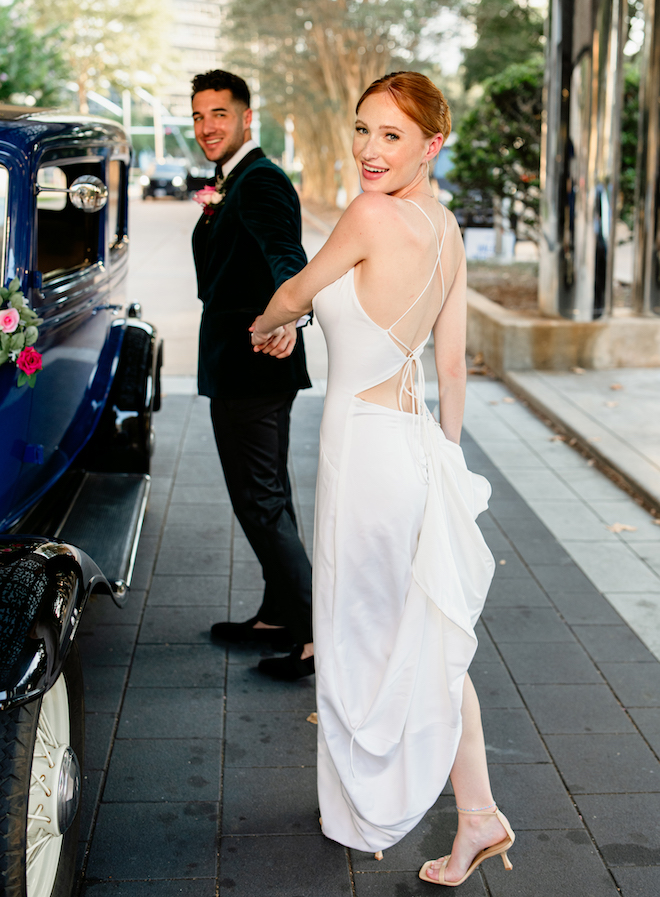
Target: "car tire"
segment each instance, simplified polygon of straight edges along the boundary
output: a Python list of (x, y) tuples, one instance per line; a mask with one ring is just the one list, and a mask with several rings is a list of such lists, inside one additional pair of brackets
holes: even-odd
[[(81, 810), (80, 794), (84, 743), (84, 697), (82, 671), (77, 646), (73, 643), (61, 674), (49, 691), (42, 697), (22, 706), (0, 713), (0, 893), (5, 897), (70, 897), (74, 885)], [(47, 791), (56, 796), (48, 802)], [(54, 823), (54, 817), (59, 817), (59, 823)]]

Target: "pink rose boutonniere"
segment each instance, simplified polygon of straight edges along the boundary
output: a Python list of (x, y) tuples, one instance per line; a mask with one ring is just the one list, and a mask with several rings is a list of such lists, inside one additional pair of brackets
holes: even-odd
[(14, 278), (7, 288), (0, 288), (0, 366), (9, 363), (15, 364), (19, 371), (17, 385), (20, 387), (27, 383), (30, 387), (34, 387), (37, 373), (42, 367), (42, 355), (33, 348), (38, 338), (38, 327), (43, 322), (29, 306), (25, 297), (21, 290), (18, 278)]
[(206, 186), (193, 195), (194, 200), (203, 206), (203, 210), (204, 214), (209, 216), (213, 214), (217, 206), (221, 205), (225, 198), (225, 194), (221, 189), (221, 183), (216, 183), (216, 186)]

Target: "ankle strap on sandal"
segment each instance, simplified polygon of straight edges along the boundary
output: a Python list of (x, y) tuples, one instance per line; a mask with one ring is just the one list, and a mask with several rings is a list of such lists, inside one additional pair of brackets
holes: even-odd
[(457, 811), (460, 813), (480, 815), (491, 815), (497, 812), (497, 807), (496, 803), (492, 803), (494, 804), (484, 807), (480, 808), (462, 808), (457, 806)]

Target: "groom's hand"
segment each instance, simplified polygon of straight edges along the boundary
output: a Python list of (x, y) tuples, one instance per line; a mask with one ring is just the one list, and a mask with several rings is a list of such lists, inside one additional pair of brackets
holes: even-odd
[(260, 352), (278, 358), (286, 358), (291, 354), (296, 344), (297, 332), (295, 322), (277, 328), (271, 332), (263, 332), (259, 330), (259, 324), (262, 316), (259, 316), (249, 329), (251, 336), (251, 341), (255, 352)]
[(296, 344), (297, 332), (296, 323), (295, 322), (282, 326), (261, 350), (265, 354), (271, 355), (276, 358), (285, 358), (291, 355)]

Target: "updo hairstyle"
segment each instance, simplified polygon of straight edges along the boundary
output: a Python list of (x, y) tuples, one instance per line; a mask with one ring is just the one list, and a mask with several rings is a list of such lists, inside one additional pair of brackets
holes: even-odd
[(416, 72), (406, 71), (389, 74), (375, 81), (365, 90), (356, 107), (356, 114), (364, 101), (370, 94), (387, 93), (401, 111), (418, 125), (425, 137), (429, 138), (438, 133), (442, 134), (444, 143), (451, 132), (451, 114), (443, 93), (424, 75)]

